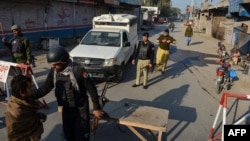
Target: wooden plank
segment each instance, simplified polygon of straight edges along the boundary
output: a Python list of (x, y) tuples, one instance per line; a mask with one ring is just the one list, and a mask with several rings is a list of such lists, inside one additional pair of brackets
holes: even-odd
[(126, 126), (141, 140), (142, 141), (147, 141), (136, 129), (131, 126)]
[(148, 123), (147, 123), (143, 122), (145, 123), (133, 121), (129, 121), (122, 119), (120, 119), (119, 122), (120, 124), (124, 125), (137, 127), (147, 129), (158, 131), (166, 132), (166, 127), (164, 124), (162, 128), (162, 126), (157, 126), (151, 125)]
[(158, 132), (158, 141), (161, 141), (162, 139), (162, 132)]

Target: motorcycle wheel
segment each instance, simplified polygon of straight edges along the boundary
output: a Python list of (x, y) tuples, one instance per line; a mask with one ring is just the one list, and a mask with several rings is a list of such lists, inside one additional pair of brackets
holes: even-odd
[(221, 91), (221, 83), (219, 82), (217, 82), (216, 87), (216, 91), (218, 95)]
[(228, 83), (226, 89), (229, 90), (231, 89), (231, 85), (229, 84)]

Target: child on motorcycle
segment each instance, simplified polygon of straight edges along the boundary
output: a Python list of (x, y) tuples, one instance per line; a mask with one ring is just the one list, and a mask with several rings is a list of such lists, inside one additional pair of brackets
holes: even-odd
[(223, 44), (221, 40), (219, 43), (218, 41), (218, 47), (217, 52), (219, 55), (219, 57), (224, 57), (226, 54), (226, 48), (224, 44)]
[(237, 64), (241, 61), (240, 58), (240, 52), (238, 47), (236, 47), (234, 48), (233, 59), (232, 57), (234, 65), (239, 65)]

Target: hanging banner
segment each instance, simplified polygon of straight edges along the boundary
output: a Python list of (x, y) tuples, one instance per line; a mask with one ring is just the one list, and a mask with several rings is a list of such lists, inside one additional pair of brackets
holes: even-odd
[(9, 71), (10, 68), (10, 64), (8, 64), (4, 62), (0, 61), (0, 82), (6, 83)]

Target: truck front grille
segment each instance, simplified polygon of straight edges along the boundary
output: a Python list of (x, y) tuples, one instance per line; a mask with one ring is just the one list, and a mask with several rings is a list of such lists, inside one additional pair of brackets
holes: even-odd
[(89, 67), (96, 68), (103, 66), (105, 60), (104, 59), (92, 58), (75, 57), (73, 58), (74, 62), (77, 62), (81, 64), (85, 67)]

